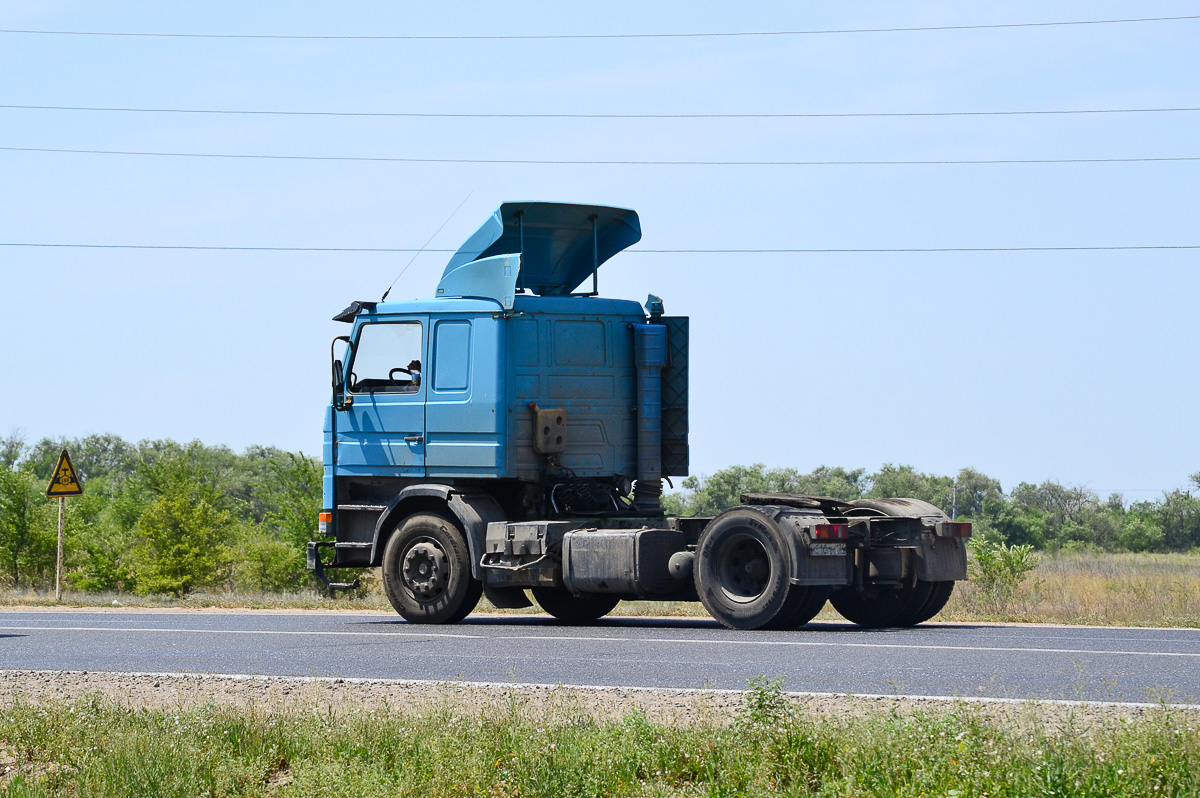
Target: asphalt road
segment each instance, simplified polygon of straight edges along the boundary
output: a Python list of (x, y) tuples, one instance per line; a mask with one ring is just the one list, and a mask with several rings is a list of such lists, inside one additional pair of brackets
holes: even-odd
[(734, 632), (702, 619), (607, 619), (591, 627), (569, 627), (535, 616), (481, 616), (453, 626), (416, 626), (388, 616), (360, 614), (0, 611), (0, 670), (58, 670), (248, 674), (640, 687), (743, 688), (753, 676), (783, 677), (788, 691), (951, 696), (1200, 703), (1200, 630), (934, 624), (906, 630), (862, 630), (848, 624), (818, 623), (796, 632)]

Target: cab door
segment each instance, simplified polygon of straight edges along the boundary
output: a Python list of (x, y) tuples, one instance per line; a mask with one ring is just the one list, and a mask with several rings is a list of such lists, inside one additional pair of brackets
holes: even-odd
[(406, 316), (362, 323), (353, 341), (350, 361), (346, 368), (345, 388), (349, 406), (336, 412), (337, 448), (338, 475), (425, 477), (425, 392), (424, 365), (427, 360), (428, 316)]

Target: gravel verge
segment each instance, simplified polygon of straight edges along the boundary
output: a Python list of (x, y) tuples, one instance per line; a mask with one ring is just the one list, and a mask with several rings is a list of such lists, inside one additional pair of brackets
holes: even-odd
[[(234, 675), (77, 672), (0, 670), (0, 709), (18, 702), (37, 705), (66, 703), (97, 697), (136, 709), (166, 711), (213, 704), (260, 712), (341, 714), (359, 712), (417, 713), (447, 711), (474, 717), (516, 715), (548, 721), (576, 719), (619, 720), (633, 711), (643, 712), (650, 721), (671, 725), (727, 724), (745, 707), (746, 691), (663, 689), (406, 681), (314, 677), (296, 678)], [(801, 717), (849, 718), (876, 715), (884, 718), (918, 711), (940, 713), (961, 711), (966, 708), (1007, 724), (1034, 724), (1050, 730), (1074, 733), (1108, 722), (1134, 719), (1169, 709), (1200, 718), (1200, 706), (1084, 702), (843, 695), (790, 693), (786, 694)]]

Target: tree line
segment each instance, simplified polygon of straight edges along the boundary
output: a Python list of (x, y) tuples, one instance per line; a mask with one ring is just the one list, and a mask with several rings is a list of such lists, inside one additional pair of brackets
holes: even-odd
[(1127, 503), (1119, 493), (1102, 498), (1091, 490), (1048, 481), (1038, 484), (1023, 482), (1005, 493), (999, 481), (968, 467), (952, 476), (922, 473), (907, 465), (885, 464), (876, 472), (822, 466), (806, 474), (791, 468), (767, 468), (762, 464), (725, 468), (707, 477), (687, 477), (682, 483), (682, 491), (664, 497), (669, 515), (711, 515), (739, 503), (741, 494), (755, 492), (799, 493), (843, 499), (905, 497), (928, 501), (955, 518), (974, 522), (974, 535), (1011, 545), (1029, 545), (1042, 550), (1083, 550), (1140, 552), (1185, 551), (1200, 547), (1200, 496), (1192, 496), (1192, 489), (1200, 490), (1200, 473), (1190, 476), (1190, 489), (1165, 492), (1160, 499)]
[(12, 588), (42, 589), (53, 585), (57, 543), (57, 507), (43, 494), (64, 447), (85, 486), (84, 495), (67, 500), (65, 583), (76, 590), (184, 595), (198, 590), (287, 591), (313, 586), (305, 565), (305, 543), (314, 537), (321, 494), (321, 461), (271, 447), (252, 446), (239, 455), (226, 447), (157, 439), (131, 443), (115, 435), (95, 435), (69, 440), (44, 439), (30, 446), (14, 434), (0, 442), (0, 583)]
[[(314, 537), (321, 496), (322, 465), (318, 459), (270, 447), (253, 446), (238, 454), (226, 447), (157, 439), (132, 443), (112, 434), (70, 439), (44, 439), (30, 445), (14, 434), (0, 441), (0, 585), (21, 589), (45, 589), (53, 585), (57, 534), (56, 506), (43, 495), (62, 449), (67, 448), (86, 487), (82, 496), (66, 500), (66, 585), (77, 590), (183, 595), (198, 591), (226, 590), (276, 592), (319, 587), (305, 567), (305, 543)], [(1103, 498), (1088, 489), (1051, 482), (1021, 483), (1006, 493), (999, 481), (968, 467), (951, 476), (922, 473), (907, 465), (885, 465), (875, 472), (822, 466), (810, 472), (754, 465), (728, 467), (706, 477), (687, 477), (680, 490), (663, 497), (669, 515), (712, 515), (739, 503), (743, 492), (805, 493), (849, 500), (867, 497), (910, 497), (928, 501), (952, 516), (975, 523), (975, 537), (1045, 550), (1178, 551), (1200, 548), (1200, 498), (1189, 489), (1166, 492), (1157, 500), (1126, 503), (1119, 494)], [(1200, 472), (1189, 479), (1200, 492)]]

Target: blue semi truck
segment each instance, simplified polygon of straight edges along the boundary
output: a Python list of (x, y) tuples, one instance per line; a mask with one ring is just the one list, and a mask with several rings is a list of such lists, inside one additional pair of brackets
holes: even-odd
[(661, 503), (663, 478), (688, 474), (689, 319), (666, 315), (662, 301), (652, 295), (646, 304), (598, 296), (598, 267), (641, 238), (639, 216), (627, 209), (546, 202), (505, 202), (452, 256), (431, 300), (353, 303), (334, 318), (351, 328), (332, 343), (332, 400), (325, 413), (323, 497), (318, 540), (308, 543), (308, 567), (333, 588), (327, 569), (380, 567), (388, 601), (411, 623), (455, 623), (471, 612), (483, 595), (498, 608), (539, 607), (564, 622), (589, 623), (612, 611), (621, 599), (700, 601), (718, 622), (736, 629), (796, 629), (811, 620), (828, 601), (848, 620), (867, 627), (908, 626), (929, 620), (945, 606), (956, 580), (966, 579), (965, 541), (971, 524), (952, 521), (933, 505), (907, 498), (853, 500), (790, 494), (749, 494), (717, 517), (667, 517)]

